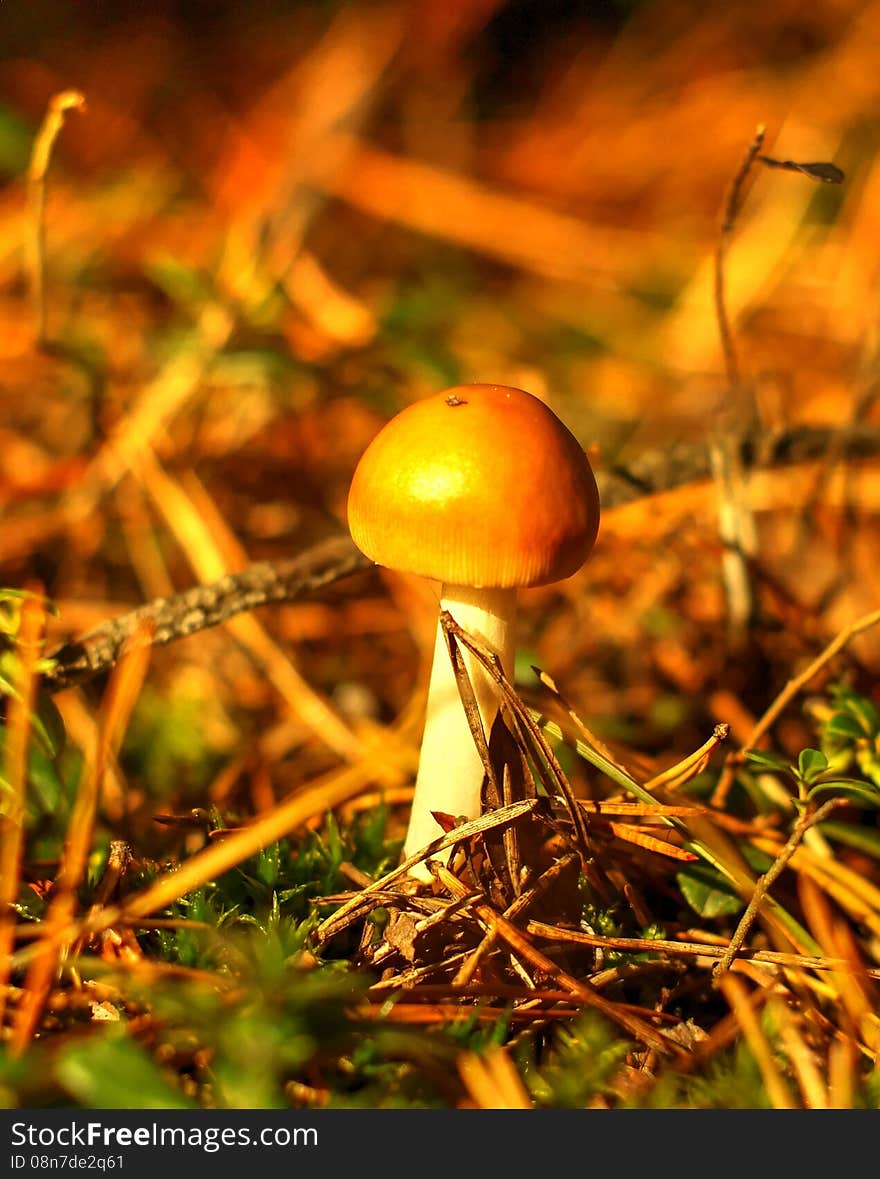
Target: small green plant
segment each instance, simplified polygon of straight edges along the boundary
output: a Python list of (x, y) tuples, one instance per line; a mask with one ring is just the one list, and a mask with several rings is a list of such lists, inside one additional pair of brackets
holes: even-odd
[[(801, 812), (831, 798), (837, 798), (880, 809), (880, 782), (846, 776), (839, 763), (839, 755), (830, 760), (827, 754), (820, 749), (806, 748), (799, 755), (796, 761), (791, 761), (772, 753), (759, 750), (748, 750), (745, 756), (751, 764), (763, 770), (768, 770), (786, 779), (794, 785), (795, 791), (792, 795), (792, 803)], [(849, 761), (851, 751), (840, 751), (845, 761)]]
[(615, 1096), (614, 1080), (631, 1046), (617, 1036), (611, 1025), (595, 1012), (587, 1012), (571, 1021), (569, 1025), (557, 1028), (543, 1060), (539, 1063), (522, 1052), (520, 1063), (526, 1083), (539, 1108), (583, 1109), (596, 1099)]

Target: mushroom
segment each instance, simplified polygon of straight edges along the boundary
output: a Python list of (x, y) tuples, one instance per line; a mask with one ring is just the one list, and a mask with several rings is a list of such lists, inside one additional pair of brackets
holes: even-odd
[[(348, 524), (355, 545), (374, 562), (392, 569), (416, 574), (441, 582), (440, 605), (462, 629), (497, 654), (508, 678), (513, 678), (517, 589), (562, 580), (581, 568), (597, 537), (600, 510), (597, 486), (589, 461), (574, 436), (541, 400), (520, 389), (490, 383), (458, 386), (414, 403), (390, 420), (367, 447), (355, 470), (348, 498)], [(441, 625), (438, 620), (423, 739), (404, 856), (410, 856), (443, 833), (432, 812), (440, 811), (470, 820), (480, 815), (484, 768), (461, 701)], [(498, 709), (497, 686), (468, 651), (463, 654), (487, 737)], [(415, 874), (430, 878), (422, 867)]]

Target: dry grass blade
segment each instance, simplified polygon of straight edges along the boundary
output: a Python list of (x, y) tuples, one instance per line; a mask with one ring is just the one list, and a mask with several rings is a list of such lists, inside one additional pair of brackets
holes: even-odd
[(496, 656), (460, 627), (446, 610), (439, 617), (445, 633), (455, 636), (494, 679), (518, 731), (524, 737), (538, 767), (544, 766), (548, 772), (547, 787), (550, 794), (558, 793), (564, 799), (573, 823), (575, 838), (581, 853), (585, 867), (590, 865), (591, 859), (588, 835), (583, 813), (578, 806), (567, 778), (540, 728), (509, 682)]
[[(506, 919), (512, 922), (523, 915), (527, 910), (563, 873), (574, 865), (576, 857), (572, 854), (558, 860), (545, 871), (531, 887), (514, 901), (503, 914)], [(453, 978), (453, 986), (460, 988), (468, 985), (472, 980), (479, 966), (496, 942), (496, 930), (490, 929)]]
[(444, 627), (444, 636), (456, 683), (470, 732), (482, 763), (493, 797), (500, 802), (502, 794), (493, 760), (490, 756), (489, 747), (476, 694), (457, 640), (449, 627)]
[(801, 673), (791, 678), (758, 721), (750, 733), (738, 756), (728, 759), (713, 795), (713, 803), (721, 808), (733, 781), (736, 763), (745, 751), (756, 748), (758, 743), (792, 701), (835, 656), (855, 637), (880, 624), (880, 610), (875, 610), (855, 620), (839, 631), (834, 637)]
[(828, 1090), (827, 1107), (833, 1109), (852, 1109), (854, 1105), (856, 1086), (856, 1063), (858, 1056), (858, 1051), (850, 1038), (840, 1033), (831, 1043), (828, 1052)]
[(18, 678), (8, 708), (2, 778), (3, 804), (0, 813), (0, 1028), (4, 1021), (10, 960), (15, 928), (15, 906), (21, 885), (21, 867), (24, 845), (24, 823), (28, 758), (37, 681), (36, 669), (41, 650), (46, 616), (42, 599), (36, 593), (22, 599), (18, 637)]
[[(87, 754), (98, 747), (99, 720), (81, 692), (67, 692), (58, 699), (58, 706), (69, 740)], [(108, 819), (118, 821), (126, 813), (126, 784), (115, 758), (111, 756), (104, 768), (101, 796), (102, 811)]]
[(197, 337), (189, 349), (173, 357), (145, 389), (138, 400), (120, 420), (90, 464), (81, 484), (66, 502), (64, 517), (67, 522), (84, 519), (94, 507), (103, 492), (112, 487), (133, 468), (161, 431), (196, 393), (210, 366), (228, 342), (234, 326), (233, 318), (225, 309), (210, 303), (200, 313), (196, 327)]
[(537, 799), (527, 799), (455, 827), (403, 861), (400, 865), (365, 889), (323, 922), (314, 933), (315, 940), (320, 946), (373, 906), (372, 893), (384, 890), (392, 883), (407, 875), (410, 869), (458, 843), (490, 830), (498, 829), (536, 810), (540, 804)]
[[(595, 1008), (621, 1026), (641, 1042), (663, 1054), (677, 1049), (646, 1022), (622, 1006), (606, 999), (587, 984), (574, 979), (533, 946), (521, 931), (478, 895), (472, 909), (488, 929), (493, 931), (500, 940), (504, 941), (517, 957), (534, 969), (539, 970), (586, 1005)], [(432, 866), (440, 883), (455, 897), (468, 896), (468, 890), (453, 873), (435, 861)]]
[[(197, 505), (183, 487), (164, 470), (149, 447), (144, 446), (139, 459), (138, 472), (147, 490), (156, 503), (199, 577), (204, 581), (217, 580), (229, 572), (228, 562), (231, 556), (243, 565), (246, 560), (235, 539), (204, 491), (199, 496), (201, 502)], [(225, 625), (266, 671), (277, 689), (294, 712), (331, 748), (346, 760), (357, 760), (364, 752), (358, 740), (325, 700), (306, 683), (290, 659), (278, 647), (258, 620), (248, 613), (231, 618)], [(400, 780), (395, 774), (393, 785)]]
[(577, 804), (589, 814), (604, 816), (612, 815), (641, 818), (686, 818), (708, 813), (708, 808), (697, 805), (668, 805), (660, 803), (648, 804), (650, 803), (614, 800), (601, 800), (579, 799)]
[(645, 789), (653, 793), (661, 789), (674, 790), (679, 788), (705, 769), (712, 754), (729, 735), (729, 724), (718, 724), (709, 739), (698, 749), (674, 765), (663, 771), (644, 783)]
[[(811, 878), (855, 920), (864, 924), (875, 936), (880, 936), (880, 889), (872, 881), (852, 867), (838, 860), (823, 856), (817, 856), (813, 850), (802, 844), (795, 849), (790, 861), (791, 868), (803, 876)], [(775, 857), (779, 852), (779, 842), (755, 835), (751, 840), (757, 848)]]
[(774, 1109), (794, 1109), (798, 1107), (774, 1058), (772, 1049), (762, 1029), (754, 1008), (749, 1001), (746, 986), (739, 978), (728, 973), (720, 978), (719, 985), (738, 1022), (740, 1028), (759, 1067), (767, 1093)]
[(878, 996), (876, 986), (870, 981), (848, 926), (834, 910), (825, 892), (809, 876), (800, 878), (799, 893), (809, 927), (826, 952), (847, 962), (848, 969), (835, 973), (834, 979), (844, 1012), (844, 1025), (854, 1037), (860, 1037), (872, 1052), (876, 1052), (880, 1037), (880, 1020), (878, 1016)]
[[(554, 279), (585, 281), (592, 285), (608, 268), (607, 260), (620, 250), (638, 249), (642, 236), (621, 230), (605, 230), (522, 197), (489, 188), (469, 178), (418, 160), (391, 154), (343, 132), (336, 132), (327, 139), (314, 159), (312, 179), (326, 190), (374, 216), (453, 242), (503, 262)], [(345, 169), (339, 167), (339, 159), (345, 159)]]
[(532, 1109), (533, 1104), (517, 1071), (507, 1052), (501, 1046), (493, 1045), (481, 1055), (471, 1052), (462, 1053), (457, 1062), (458, 1070), (465, 1087), (478, 1109)]
[(683, 862), (695, 862), (700, 859), (696, 854), (681, 848), (671, 842), (649, 834), (637, 827), (611, 821), (608, 826), (613, 834), (624, 841), (640, 847), (651, 852)]
[(35, 316), (35, 330), (37, 346), (42, 347), (47, 341), (47, 313), (45, 291), (45, 224), (46, 178), (55, 142), (64, 124), (67, 113), (72, 110), (84, 111), (86, 104), (84, 96), (76, 90), (65, 90), (53, 96), (42, 124), (34, 142), (27, 176), (31, 223), (28, 246), (30, 278)]
[(766, 1008), (778, 1027), (781, 1040), (799, 1085), (804, 1105), (811, 1109), (827, 1109), (827, 1090), (816, 1061), (799, 1028), (793, 1013), (783, 1001), (774, 997), (769, 1000)]
[(554, 679), (543, 669), (533, 665), (532, 669), (542, 685), (548, 689), (556, 698), (586, 742), (622, 773), (628, 774), (626, 767), (616, 759), (611, 751), (592, 730), (590, 730), (565, 694), (561, 690)]
[[(430, 1025), (471, 1023), (476, 1020), (482, 1023), (490, 1023), (502, 1019), (517, 1023), (533, 1023), (537, 1021), (553, 1020), (570, 1021), (572, 1017), (572, 1007), (533, 1007), (525, 1005), (512, 1009), (508, 1006), (494, 1006), (486, 1004), (474, 1007), (457, 1003), (404, 1003), (396, 1002), (390, 1007), (384, 1003), (366, 1005), (361, 1009), (369, 1016), (380, 1016), (384, 1021), (408, 1024), (425, 1024)], [(526, 1002), (534, 1003), (534, 999)]]
[[(684, 852), (691, 852), (721, 871), (735, 886), (746, 901), (754, 897), (755, 881), (753, 875), (736, 844), (724, 834), (713, 820), (713, 815), (700, 810), (691, 813), (687, 824), (667, 810), (660, 817), (682, 835), (688, 841)], [(592, 745), (588, 746), (578, 743), (578, 751), (605, 774), (628, 791), (647, 801), (653, 801), (647, 789), (637, 783), (627, 771), (608, 759)], [(766, 896), (767, 908), (766, 917), (770, 924), (801, 950), (805, 948), (805, 934), (790, 915), (770, 898)], [(709, 741), (696, 753), (700, 760), (708, 744), (713, 748), (727, 735), (727, 725), (718, 725)], [(545, 727), (552, 731), (553, 722), (548, 722)], [(670, 854), (667, 845), (663, 852)]]
[(26, 978), (22, 1001), (17, 1010), (10, 1041), (11, 1052), (19, 1055), (25, 1050), (35, 1031), (75, 912), (77, 898), (76, 893), (86, 870), (91, 845), (96, 810), (104, 771), (114, 750), (121, 741), (145, 677), (150, 655), (149, 635), (134, 640), (110, 680), (102, 709), (97, 748), (82, 776), (69, 826), (67, 839), (44, 921), (45, 935), (34, 947)]

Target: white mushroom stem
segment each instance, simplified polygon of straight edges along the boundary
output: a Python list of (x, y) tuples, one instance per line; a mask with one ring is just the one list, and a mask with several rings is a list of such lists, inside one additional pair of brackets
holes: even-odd
[[(481, 791), (484, 769), (467, 720), (453, 669), (442, 625), (438, 623), (426, 713), (426, 720), (410, 820), (403, 856), (409, 857), (442, 834), (442, 829), (431, 813), (439, 810), (456, 817), (477, 818), (481, 810)], [(440, 610), (446, 610), (463, 630), (499, 655), (504, 672), (512, 679), (515, 651), (516, 589), (480, 589), (443, 585)], [(499, 706), (498, 686), (462, 645), (465, 666), (477, 700), (487, 741)], [(421, 866), (413, 873), (424, 879), (431, 879), (427, 870)]]

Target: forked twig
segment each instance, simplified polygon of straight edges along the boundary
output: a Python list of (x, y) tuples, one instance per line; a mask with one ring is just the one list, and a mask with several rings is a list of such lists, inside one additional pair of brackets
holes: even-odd
[(726, 283), (725, 262), (732, 234), (741, 205), (743, 187), (754, 162), (763, 144), (766, 129), (764, 125), (759, 125), (734, 177), (728, 191), (715, 257), (714, 293), (716, 313), (724, 358), (729, 392), (736, 390), (740, 382), (739, 364), (726, 303)]

